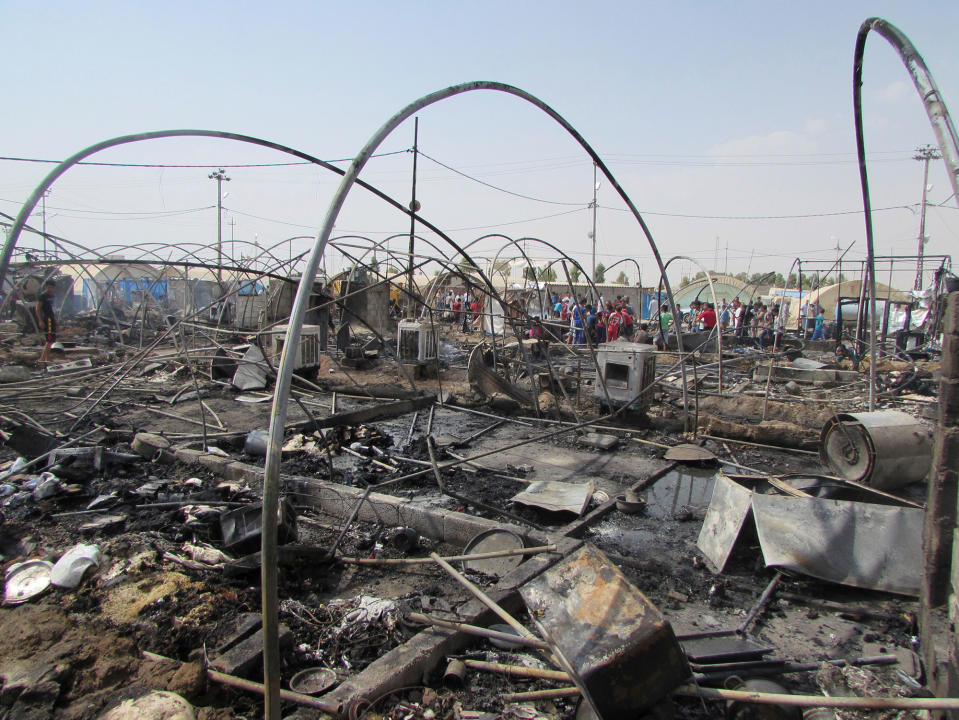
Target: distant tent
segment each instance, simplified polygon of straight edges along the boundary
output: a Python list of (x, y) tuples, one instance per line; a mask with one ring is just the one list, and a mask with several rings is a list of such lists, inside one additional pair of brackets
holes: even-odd
[[(749, 286), (734, 276), (724, 275), (713, 275), (712, 280), (716, 295), (716, 301), (720, 302), (724, 299), (731, 302), (738, 295), (742, 301), (746, 302), (755, 286)], [(674, 300), (685, 309), (695, 300), (713, 302), (713, 295), (706, 277), (696, 279), (674, 291)]]
[[(807, 298), (810, 306), (817, 304), (822, 306), (824, 316), (828, 321), (835, 320), (836, 306), (839, 298), (855, 298), (857, 301), (861, 294), (862, 280), (852, 280), (830, 285), (809, 292)], [(887, 301), (909, 303), (914, 299), (910, 293), (901, 291), (884, 284), (876, 282), (876, 295), (877, 303), (884, 303)], [(801, 306), (797, 302), (791, 306), (787, 326), (793, 327), (797, 326)], [(883, 311), (882, 304), (877, 309), (877, 315), (881, 318)], [(846, 310), (843, 317), (848, 317)]]

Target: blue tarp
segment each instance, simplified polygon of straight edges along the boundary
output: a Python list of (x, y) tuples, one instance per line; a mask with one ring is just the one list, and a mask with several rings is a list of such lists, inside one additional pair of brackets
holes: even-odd
[(145, 292), (149, 292), (156, 300), (160, 301), (165, 300), (167, 293), (167, 280), (153, 280), (146, 278), (140, 278), (138, 279), (128, 279), (118, 280), (114, 285), (122, 294), (123, 298), (126, 303), (133, 303), (133, 293), (139, 294)]
[(665, 302), (667, 297), (665, 291), (658, 294), (660, 299), (657, 301), (657, 293), (649, 292), (644, 292), (642, 295), (641, 319), (650, 319), (653, 315), (658, 313), (660, 302)]

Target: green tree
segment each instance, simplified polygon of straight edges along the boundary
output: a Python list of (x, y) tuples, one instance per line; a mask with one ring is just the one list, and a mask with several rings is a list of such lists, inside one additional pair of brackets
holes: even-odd
[(621, 284), (628, 284), (629, 282), (628, 276), (626, 275), (625, 271), (621, 271), (617, 277), (616, 283)]
[(578, 283), (581, 273), (579, 267), (573, 266), (568, 269), (570, 279), (572, 283)]
[(557, 278), (557, 274), (555, 270), (552, 266), (544, 266), (543, 268), (539, 268), (537, 272), (538, 279), (541, 281), (550, 282), (554, 282)]
[(598, 263), (595, 267), (594, 274), (593, 283), (600, 283), (605, 282), (605, 271), (606, 269), (604, 263)]
[(681, 278), (680, 287), (684, 286), (690, 283), (690, 277), (684, 274)]
[(523, 269), (523, 277), (528, 280), (536, 280), (536, 268), (528, 265)]

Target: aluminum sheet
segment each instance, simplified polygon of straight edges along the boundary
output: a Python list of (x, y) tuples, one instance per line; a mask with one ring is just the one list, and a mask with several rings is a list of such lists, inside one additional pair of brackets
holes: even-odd
[(919, 509), (815, 498), (798, 498), (785, 496), (753, 494), (752, 507), (761, 547), (767, 567), (779, 567), (838, 584), (915, 596), (919, 595), (923, 566), (921, 544), (924, 511)]
[(714, 572), (723, 571), (737, 539), (749, 514), (751, 506), (752, 491), (746, 488), (720, 472), (715, 479), (710, 503), (697, 541), (697, 545), (711, 565)]

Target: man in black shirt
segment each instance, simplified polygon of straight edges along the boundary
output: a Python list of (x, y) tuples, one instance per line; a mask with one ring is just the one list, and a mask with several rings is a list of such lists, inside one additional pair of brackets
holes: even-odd
[(35, 308), (36, 316), (40, 333), (45, 336), (45, 345), (39, 359), (40, 362), (48, 362), (51, 346), (56, 340), (57, 325), (53, 305), (56, 289), (56, 283), (51, 279), (44, 282), (44, 289), (38, 298)]

